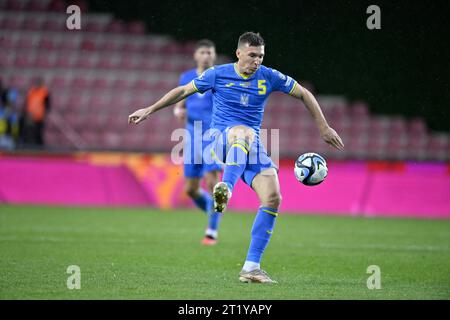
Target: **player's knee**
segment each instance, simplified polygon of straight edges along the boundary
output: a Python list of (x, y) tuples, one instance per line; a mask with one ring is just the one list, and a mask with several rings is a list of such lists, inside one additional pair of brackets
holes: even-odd
[(282, 198), (281, 193), (279, 192), (274, 191), (268, 195), (266, 200), (263, 202), (265, 202), (263, 205), (268, 207), (277, 209), (281, 204)]
[(252, 128), (245, 126), (235, 126), (229, 130), (228, 137), (228, 142), (231, 144), (235, 143), (239, 141), (245, 141), (248, 145), (247, 147), (251, 146), (250, 145), (254, 140), (255, 136), (255, 132)]

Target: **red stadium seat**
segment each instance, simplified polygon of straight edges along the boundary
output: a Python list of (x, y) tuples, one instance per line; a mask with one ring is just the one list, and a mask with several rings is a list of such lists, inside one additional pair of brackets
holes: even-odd
[(41, 30), (54, 31), (60, 31), (65, 30), (64, 20), (56, 20), (52, 18), (51, 18), (44, 20), (41, 26)]
[(421, 118), (414, 118), (416, 119), (412, 119), (409, 123), (409, 130), (410, 134), (415, 136), (420, 135), (425, 135), (427, 130), (425, 121)]
[(331, 106), (331, 108), (324, 108), (323, 113), (324, 111), (325, 116), (330, 119), (333, 123), (340, 121), (345, 117), (346, 117), (348, 113), (347, 108), (345, 105), (341, 104), (336, 104)]
[(27, 50), (35, 48), (35, 42), (33, 38), (29, 36), (24, 33), (18, 40), (16, 43), (16, 47), (22, 49), (27, 49)]
[(430, 138), (428, 146), (428, 151), (431, 153), (438, 153), (441, 158), (442, 156), (443, 155), (448, 154), (450, 148), (449, 139), (449, 135), (447, 134), (432, 134)]
[(88, 103), (89, 109), (92, 110), (100, 110), (106, 107), (107, 107), (107, 102), (105, 98), (101, 96), (97, 95), (95, 95), (91, 97)]
[(88, 21), (85, 28), (86, 30), (86, 31), (94, 33), (101, 33), (105, 31), (106, 27), (106, 25), (105, 24), (95, 20), (93, 21)]
[(142, 57), (144, 58), (140, 61), (140, 65), (139, 63), (141, 69), (152, 71), (160, 69), (160, 61), (151, 57)]
[[(107, 120), (107, 123), (108, 127), (112, 128), (116, 128), (113, 130), (116, 130), (120, 132), (128, 126), (127, 119), (127, 114), (122, 115), (118, 114), (110, 114)], [(124, 108), (129, 107), (124, 105), (124, 106), (121, 107)]]
[(351, 112), (352, 118), (360, 119), (362, 118), (366, 118), (370, 116), (369, 112), (369, 108), (367, 104), (361, 101), (358, 101), (353, 104), (351, 108)]
[(386, 146), (388, 141), (387, 136), (380, 134), (372, 134), (369, 139), (368, 150), (368, 155), (373, 158), (378, 159), (379, 159), (383, 158), (386, 154)]
[(110, 87), (110, 83), (107, 78), (97, 78), (93, 80), (92, 84), (91, 84), (93, 88), (98, 89), (106, 89)]
[(194, 68), (195, 67), (193, 62), (189, 60), (190, 61), (186, 61), (179, 65), (179, 69), (176, 71), (180, 72), (183, 72)]
[(115, 40), (108, 40), (101, 42), (99, 45), (101, 50), (108, 51), (108, 52), (119, 51), (121, 47), (121, 45), (119, 41)]
[(140, 63), (140, 59), (137, 57), (139, 56), (129, 55), (123, 55), (120, 60), (120, 67), (123, 69), (132, 69), (139, 68), (140, 66), (139, 61)]
[(111, 149), (115, 149), (123, 147), (123, 143), (122, 142), (124, 139), (123, 135), (117, 132), (103, 132), (100, 136), (100, 140), (101, 144), (104, 148)]
[(51, 38), (47, 37), (49, 38), (45, 37), (47, 38), (41, 38), (41, 40), (39, 42), (39, 48), (50, 50), (51, 50), (55, 49), (55, 45), (54, 41)]
[(370, 124), (370, 120), (371, 119), (363, 117), (365, 118), (352, 119), (350, 130), (352, 134), (352, 135), (356, 135), (367, 134), (369, 133)]
[(14, 0), (6, 0), (5, 9), (5, 10), (16, 11), (20, 11), (24, 9), (23, 4), (23, 2)]
[(376, 116), (378, 117), (372, 117), (370, 121), (370, 130), (373, 134), (378, 136), (379, 135), (385, 133), (389, 130), (389, 124), (390, 124), (387, 117), (383, 116), (385, 117)]
[(161, 52), (164, 54), (173, 54), (178, 53), (183, 51), (181, 46), (179, 46), (174, 42), (168, 42), (168, 43), (163, 46), (162, 45)]
[(44, 139), (46, 143), (46, 145), (52, 147), (61, 146), (64, 144), (60, 144), (60, 136), (59, 138), (60, 133), (58, 131), (54, 130), (52, 130), (47, 126), (44, 131)]
[(72, 87), (77, 88), (83, 89), (88, 88), (91, 86), (91, 82), (88, 78), (84, 77), (77, 77), (73, 79), (72, 83)]
[(404, 159), (406, 155), (407, 149), (406, 151), (407, 140), (397, 136), (393, 135), (390, 138), (389, 142), (387, 144), (386, 149), (388, 156), (388, 158), (398, 160)]
[(408, 159), (412, 159), (421, 160), (425, 158), (428, 141), (428, 137), (426, 135), (420, 136), (412, 136), (410, 135), (406, 146)]
[(63, 0), (51, 0), (48, 6), (48, 10), (50, 11), (57, 12), (65, 12), (66, 6)]
[(141, 21), (131, 21), (130, 23), (129, 21), (127, 28), (129, 33), (138, 35), (142, 35), (146, 33), (146, 28), (145, 23), (144, 23)]
[(94, 51), (96, 50), (96, 46), (95, 41), (91, 40), (83, 40), (80, 45), (81, 49), (87, 51)]
[(89, 148), (95, 148), (95, 147), (100, 145), (100, 138), (99, 134), (93, 131), (82, 130), (80, 133), (81, 138), (85, 145)]
[(83, 111), (88, 109), (89, 105), (85, 96), (81, 95), (71, 92), (68, 96), (68, 98), (66, 102), (66, 108), (70, 111), (74, 113), (78, 113), (77, 112), (81, 114)]
[[(67, 110), (68, 103), (66, 95), (62, 95), (57, 93), (56, 94), (52, 94), (52, 109), (62, 111)], [(55, 91), (58, 92), (57, 88), (52, 85), (50, 85), (50, 89)]]
[(148, 54), (155, 53), (159, 52), (159, 46), (154, 42), (150, 40), (143, 44), (143, 45), (141, 48), (142, 52)]
[(80, 55), (75, 59), (75, 63), (74, 66), (78, 68), (85, 68), (89, 69), (94, 67), (95, 65), (95, 60), (93, 56), (88, 54), (82, 54), (84, 55)]
[(125, 41), (120, 49), (121, 51), (125, 52), (129, 53), (128, 52), (132, 53), (136, 52), (136, 53), (141, 51), (142, 45), (142, 44), (136, 41)]
[(405, 133), (406, 131), (406, 123), (405, 119), (398, 117), (394, 118), (392, 118), (391, 124), (389, 129), (391, 132), (392, 133), (396, 135)]
[(108, 33), (122, 34), (126, 32), (126, 26), (123, 21), (118, 20), (114, 20), (107, 26), (105, 31)]
[(4, 52), (6, 48), (7, 49), (11, 49), (15, 48), (15, 42), (12, 36), (5, 34), (7, 35), (3, 35), (0, 39), (0, 47), (3, 49), (0, 51)]
[(14, 62), (12, 55), (10, 55), (5, 52), (0, 52), (0, 66), (5, 68), (10, 66), (15, 63)]
[(94, 112), (86, 119), (84, 129), (87, 130), (95, 132), (104, 131), (108, 128), (104, 127), (107, 125), (107, 116), (106, 114)]
[(161, 70), (167, 72), (172, 72), (177, 70), (177, 66), (174, 60), (170, 59), (166, 59), (160, 66)]
[(84, 115), (80, 114), (80, 112), (69, 107), (68, 109), (63, 115), (64, 119), (69, 126), (76, 131), (79, 132), (81, 131), (84, 125)]
[(61, 39), (61, 40), (58, 47), (61, 49), (69, 51), (76, 52), (79, 48), (79, 43), (75, 41), (69, 37)]
[(123, 91), (133, 87), (133, 82), (126, 79), (120, 78), (118, 78), (112, 82), (111, 87), (117, 89), (117, 91)]
[(14, 64), (16, 67), (21, 68), (26, 68), (31, 67), (33, 66), (33, 62), (30, 55), (28, 54), (18, 54), (15, 59)]
[(68, 77), (62, 76), (56, 75), (58, 76), (53, 77), (51, 81), (50, 82), (50, 87), (53, 88), (64, 88), (69, 86), (70, 84), (70, 80)]
[(349, 152), (353, 157), (357, 157), (358, 159), (363, 158), (364, 158), (368, 151), (369, 144), (368, 146), (369, 139), (368, 136), (364, 135), (351, 135), (345, 142), (344, 140), (345, 148), (346, 152)]
[(108, 56), (101, 56), (99, 60), (98, 58), (97, 64), (97, 68), (108, 69), (115, 68), (118, 64), (115, 60)]
[[(141, 149), (145, 143), (144, 141), (148, 139), (146, 137), (135, 130), (128, 129), (124, 133), (122, 142), (125, 147), (129, 149)], [(154, 139), (157, 135), (155, 134), (155, 137), (153, 137)]]
[(47, 9), (48, 3), (47, 1), (37, 0), (30, 0), (26, 3), (25, 8), (25, 10), (30, 11), (44, 11)]
[(55, 66), (58, 68), (68, 68), (72, 66), (71, 60), (70, 57), (69, 57), (65, 55), (61, 55), (59, 56), (58, 56), (55, 62)]
[(41, 54), (36, 58), (35, 63), (36, 66), (42, 68), (50, 68), (54, 66), (53, 62), (48, 54)]
[(181, 48), (181, 52), (188, 55), (192, 55), (195, 49), (196, 43), (196, 42), (189, 41), (184, 43)]
[(134, 83), (133, 88), (138, 89), (148, 90), (152, 87), (149, 81), (148, 81), (144, 79), (139, 79)]
[(43, 21), (35, 17), (31, 16), (25, 19), (22, 25), (22, 28), (26, 30), (33, 31), (37, 31), (41, 28)]

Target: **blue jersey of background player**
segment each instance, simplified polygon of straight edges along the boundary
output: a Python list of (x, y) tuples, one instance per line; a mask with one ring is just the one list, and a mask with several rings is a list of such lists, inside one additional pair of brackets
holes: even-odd
[[(199, 208), (207, 213), (208, 217), (208, 225), (202, 243), (205, 245), (212, 245), (216, 244), (218, 235), (218, 226), (220, 218), (220, 213), (213, 212), (213, 201), (211, 196), (214, 185), (219, 181), (219, 174), (222, 169), (221, 164), (203, 161), (204, 150), (209, 142), (202, 139), (204, 134), (210, 127), (213, 103), (212, 102), (212, 93), (209, 91), (204, 93), (196, 93), (177, 103), (174, 109), (174, 113), (177, 118), (186, 123), (187, 134), (184, 138), (184, 165), (185, 187), (186, 192), (189, 196)], [(187, 71), (182, 74), (179, 81), (179, 85), (185, 85), (189, 83), (213, 65), (216, 57), (215, 46), (212, 41), (205, 39), (197, 42), (194, 53), (194, 59), (197, 65), (196, 68)], [(204, 177), (207, 190), (203, 190), (199, 184)]]
[[(259, 130), (265, 103), (268, 95), (274, 91), (281, 91), (303, 101), (318, 127), (320, 135), (327, 143), (340, 150), (345, 146), (335, 130), (331, 128), (325, 118), (317, 101), (309, 91), (290, 78), (272, 69), (262, 66), (265, 50), (264, 40), (258, 33), (246, 32), (239, 37), (236, 53), (238, 60), (235, 64), (224, 65), (211, 68), (187, 85), (177, 87), (168, 92), (165, 96), (151, 106), (137, 110), (129, 116), (129, 122), (137, 124), (146, 119), (154, 112), (184, 99), (197, 92), (213, 91), (213, 116), (211, 125), (223, 140), (217, 139), (213, 145), (216, 156), (226, 161), (222, 181), (216, 184), (213, 191), (214, 207), (217, 212), (223, 212), (231, 196), (231, 192), (238, 179), (242, 178), (257, 194), (261, 204), (256, 215), (251, 232), (251, 239), (245, 262), (238, 278), (243, 282), (275, 283), (260, 266), (260, 261), (272, 235), (281, 200), (280, 187), (276, 169), (259, 141)], [(257, 154), (256, 162), (252, 154)]]

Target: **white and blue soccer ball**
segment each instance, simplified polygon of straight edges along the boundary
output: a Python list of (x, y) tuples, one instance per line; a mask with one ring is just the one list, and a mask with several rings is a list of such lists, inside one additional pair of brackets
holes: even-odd
[(314, 186), (320, 184), (327, 177), (328, 171), (326, 160), (323, 157), (316, 153), (305, 153), (298, 157), (295, 163), (294, 173), (297, 180), (303, 184), (309, 186)]

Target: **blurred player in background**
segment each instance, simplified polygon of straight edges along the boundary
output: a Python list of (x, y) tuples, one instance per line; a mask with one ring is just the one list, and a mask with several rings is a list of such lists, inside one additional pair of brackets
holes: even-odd
[[(188, 137), (184, 137), (184, 165), (185, 187), (186, 192), (196, 205), (208, 215), (208, 226), (205, 232), (205, 236), (201, 242), (205, 245), (216, 245), (218, 236), (218, 227), (221, 215), (219, 212), (214, 212), (213, 207), (212, 191), (214, 186), (219, 180), (222, 168), (220, 164), (216, 163), (208, 164), (203, 161), (203, 155), (207, 142), (201, 138), (210, 127), (213, 103), (211, 90), (203, 93), (198, 92), (177, 103), (174, 109), (175, 116), (182, 121), (186, 121), (186, 128), (189, 133)], [(194, 59), (196, 63), (196, 68), (187, 71), (182, 74), (179, 81), (180, 86), (186, 85), (203, 73), (207, 69), (213, 66), (216, 58), (215, 45), (212, 41), (204, 39), (197, 42), (194, 53)], [(202, 189), (200, 185), (202, 177), (204, 178), (207, 190)]]
[(180, 101), (197, 92), (212, 90), (214, 103), (211, 127), (221, 134), (212, 150), (225, 165), (222, 181), (215, 186), (213, 193), (215, 212), (224, 212), (235, 185), (239, 177), (256, 192), (261, 203), (254, 221), (251, 233), (251, 240), (246, 259), (238, 279), (243, 282), (275, 283), (260, 266), (260, 261), (272, 235), (281, 200), (280, 189), (276, 165), (271, 161), (259, 137), (266, 101), (271, 92), (281, 91), (303, 101), (313, 118), (323, 139), (335, 148), (342, 150), (344, 146), (340, 137), (328, 124), (317, 101), (311, 93), (291, 78), (274, 69), (269, 68), (262, 65), (265, 52), (265, 44), (261, 35), (251, 32), (246, 32), (240, 36), (236, 53), (238, 62), (216, 66), (207, 70), (188, 84), (171, 90), (161, 99), (147, 108), (140, 109), (129, 116), (129, 122), (137, 124), (144, 120), (158, 110)]

